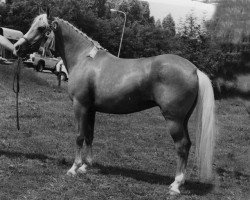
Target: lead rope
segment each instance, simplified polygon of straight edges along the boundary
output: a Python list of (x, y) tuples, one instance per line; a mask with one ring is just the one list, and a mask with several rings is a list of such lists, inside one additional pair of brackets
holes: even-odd
[(20, 87), (19, 83), (20, 79), (21, 63), (21, 59), (19, 56), (15, 70), (13, 84), (13, 90), (16, 95), (16, 121), (17, 129), (20, 130), (19, 119), (19, 95)]

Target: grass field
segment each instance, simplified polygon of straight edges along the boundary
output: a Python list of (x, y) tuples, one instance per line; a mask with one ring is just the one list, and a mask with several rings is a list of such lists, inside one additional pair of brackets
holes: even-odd
[[(157, 108), (129, 115), (111, 115), (98, 113), (96, 119), (94, 147), (94, 162), (93, 166), (86, 175), (80, 175), (74, 178), (66, 176), (66, 172), (70, 168), (74, 158), (73, 146), (75, 142), (76, 131), (72, 106), (67, 94), (67, 84), (62, 82), (62, 87), (58, 88), (55, 76), (48, 73), (37, 73), (31, 69), (23, 68), (21, 81), (20, 104), (20, 120), (21, 130), (17, 131), (15, 121), (15, 95), (12, 90), (13, 72), (13, 66), (0, 66), (0, 177), (0, 200), (6, 200), (65, 199), (75, 200), (79, 199), (94, 200), (98, 199), (103, 200), (129, 200), (198, 199), (221, 199), (225, 200), (236, 199), (250, 199), (250, 125), (249, 116), (240, 101), (232, 100), (223, 100), (217, 103), (218, 124), (220, 128), (216, 147), (214, 165), (214, 179), (213, 184), (203, 184), (198, 181), (194, 157), (194, 144), (191, 148), (187, 172), (187, 182), (181, 189), (182, 195), (175, 197), (168, 196), (168, 186), (174, 179), (176, 155), (171, 137), (166, 131), (165, 121)], [(189, 125), (191, 140), (195, 144), (195, 137), (193, 133), (193, 117)]]

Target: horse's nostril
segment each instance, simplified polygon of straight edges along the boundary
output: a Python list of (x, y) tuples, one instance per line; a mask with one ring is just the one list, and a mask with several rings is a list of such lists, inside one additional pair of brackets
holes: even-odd
[(20, 45), (16, 45), (18, 46), (15, 46), (15, 50), (18, 51), (19, 51), (20, 47)]

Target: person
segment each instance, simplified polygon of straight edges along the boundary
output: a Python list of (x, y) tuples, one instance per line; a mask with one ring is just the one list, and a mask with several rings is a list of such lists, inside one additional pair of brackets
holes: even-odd
[[(60, 79), (63, 78), (62, 80), (67, 81), (68, 79), (68, 73), (66, 68), (64, 64), (62, 59), (56, 64), (56, 68), (55, 73)], [(64, 77), (61, 77), (62, 76)]]

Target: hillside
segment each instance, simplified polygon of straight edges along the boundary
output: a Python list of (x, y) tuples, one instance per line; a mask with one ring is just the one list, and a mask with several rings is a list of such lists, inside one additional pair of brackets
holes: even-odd
[[(135, 199), (155, 199), (159, 200), (174, 199), (168, 195), (168, 185), (174, 180), (175, 162), (176, 156), (172, 140), (167, 131), (166, 123), (157, 108), (129, 115), (111, 115), (98, 113), (96, 117), (95, 138), (93, 146), (94, 156), (94, 165), (87, 174), (71, 178), (65, 175), (73, 161), (76, 131), (71, 103), (67, 94), (67, 84), (63, 83), (62, 88), (58, 88), (55, 76), (48, 73), (38, 73), (31, 69), (23, 68), (21, 79), (20, 106), (20, 120), (21, 130), (17, 132), (15, 124), (15, 96), (12, 90), (13, 66), (6, 66), (0, 65), (0, 181), (0, 199), (12, 200), (37, 199), (82, 199), (91, 200), (122, 199), (126, 200)], [(220, 128), (220, 134), (218, 138), (214, 163), (214, 175), (213, 185), (198, 182), (195, 164), (194, 149), (193, 145), (191, 149), (187, 172), (187, 182), (181, 189), (183, 199), (247, 199), (249, 195), (249, 181), (250, 177), (249, 164), (249, 118), (241, 102), (230, 100), (224, 100), (217, 103), (218, 124)], [(195, 139), (193, 132), (194, 118), (190, 123), (190, 137), (194, 145)]]

